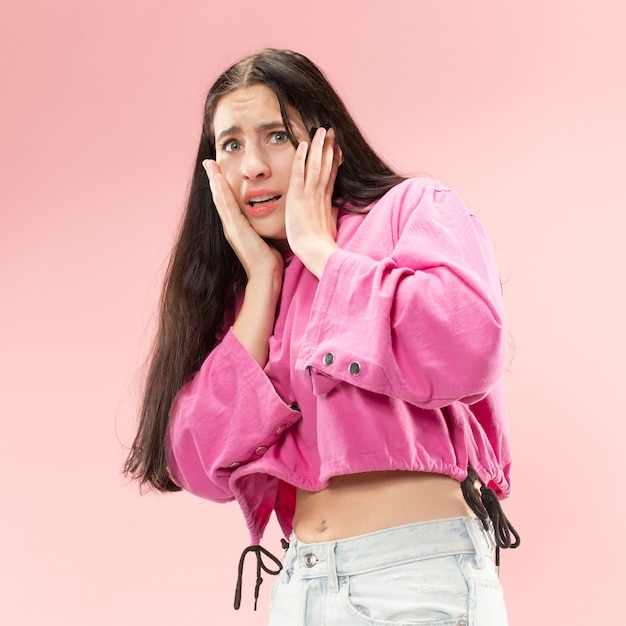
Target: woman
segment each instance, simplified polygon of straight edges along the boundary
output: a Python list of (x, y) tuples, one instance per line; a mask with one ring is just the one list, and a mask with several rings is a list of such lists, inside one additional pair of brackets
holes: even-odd
[(247, 521), (253, 545), (243, 554), (235, 605), (239, 607), (243, 558), (248, 550), (257, 554), (257, 596), (263, 570), (274, 573), (260, 558), (266, 551), (258, 545), (273, 510), (290, 544), (272, 596), (271, 624), (506, 624), (501, 591), (491, 556), (494, 548), (511, 546), (510, 527), (496, 499), (508, 495), (510, 458), (501, 387), (506, 351), (499, 278), (484, 230), (453, 191), (430, 179), (405, 179), (394, 172), (370, 149), (339, 98), (316, 66), (293, 51), (265, 50), (234, 65), (218, 78), (207, 97), (203, 130), (185, 216), (167, 274), (161, 305), (160, 324), (146, 389), (140, 427), (126, 466), (127, 473), (161, 490), (184, 489), (218, 502), (238, 500)]

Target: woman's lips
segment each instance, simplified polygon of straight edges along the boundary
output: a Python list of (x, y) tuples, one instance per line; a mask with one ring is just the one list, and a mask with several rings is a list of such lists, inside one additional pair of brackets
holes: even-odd
[(263, 191), (254, 194), (250, 194), (246, 197), (247, 211), (248, 214), (256, 217), (264, 215), (273, 211), (277, 206), (282, 197), (281, 195), (273, 192), (267, 192)]

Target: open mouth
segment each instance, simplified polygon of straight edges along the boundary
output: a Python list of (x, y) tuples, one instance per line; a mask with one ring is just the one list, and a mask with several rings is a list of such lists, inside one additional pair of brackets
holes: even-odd
[(266, 204), (277, 201), (283, 196), (279, 195), (271, 195), (267, 194), (269, 195), (264, 195), (255, 197), (249, 199), (248, 203), (251, 207), (255, 208), (256, 207), (260, 207)]

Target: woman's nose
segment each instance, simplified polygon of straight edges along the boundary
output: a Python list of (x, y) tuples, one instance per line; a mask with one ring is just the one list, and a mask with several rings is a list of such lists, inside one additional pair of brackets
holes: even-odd
[(253, 148), (247, 148), (242, 161), (242, 176), (247, 179), (253, 180), (251, 179), (265, 178), (269, 176), (270, 170), (268, 162), (260, 150)]

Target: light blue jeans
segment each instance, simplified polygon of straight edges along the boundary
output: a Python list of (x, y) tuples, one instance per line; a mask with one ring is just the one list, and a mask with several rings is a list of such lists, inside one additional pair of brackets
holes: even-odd
[(274, 584), (271, 597), (270, 626), (507, 626), (507, 620), (501, 588), (493, 561), (494, 542), (492, 537), (477, 519), (466, 517), (411, 524), (342, 540), (311, 544), (303, 544), (293, 534), (283, 562), (284, 567)]

